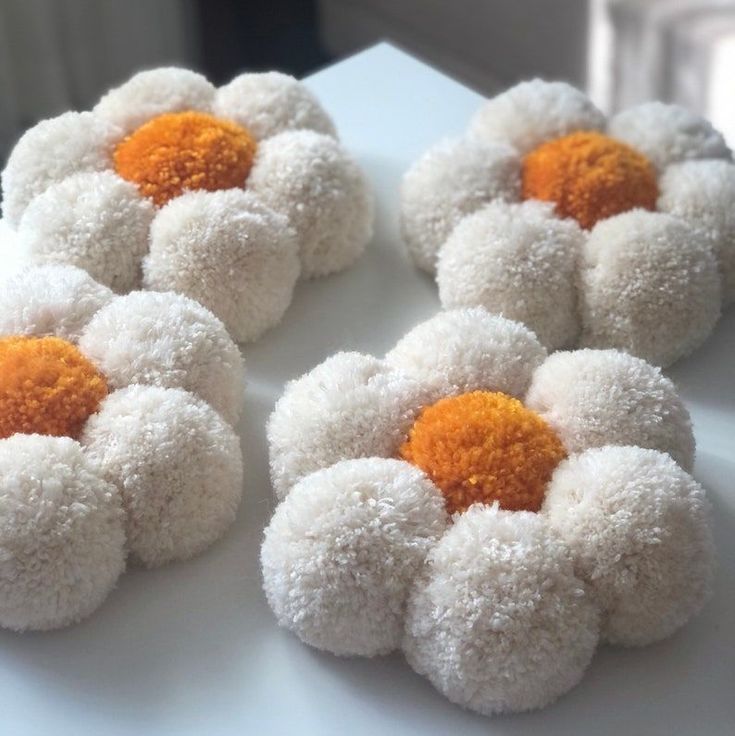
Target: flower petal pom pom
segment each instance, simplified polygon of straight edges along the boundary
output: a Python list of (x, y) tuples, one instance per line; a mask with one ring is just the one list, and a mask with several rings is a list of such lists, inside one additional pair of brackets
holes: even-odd
[(566, 546), (558, 540), (540, 515), (529, 512), (504, 511), (496, 506), (474, 505), (458, 518), (432, 550), (422, 575), (413, 587), (406, 612), (404, 647), (408, 662), (454, 702), (487, 715), (536, 709), (550, 703), (579, 682), (595, 651), (599, 636), (599, 612), (581, 579), (576, 576)]
[(566, 84), (535, 79), (518, 85), (485, 102), (471, 120), (463, 138), (439, 142), (423, 154), (404, 175), (401, 191), (401, 232), (409, 255), (417, 266), (435, 275), (442, 305), (450, 309), (477, 305), (529, 326), (549, 351), (583, 346), (622, 350), (664, 367), (694, 351), (710, 335), (723, 307), (735, 300), (735, 165), (723, 137), (708, 121), (680, 107), (652, 102), (621, 112), (608, 121), (584, 94)]
[(196, 72), (175, 68), (161, 68), (142, 72), (106, 94), (92, 111), (65, 113), (28, 129), (11, 152), (2, 175), (3, 218), (0, 222), (2, 246), (17, 249), (31, 265), (70, 265), (86, 270), (98, 283), (120, 294), (141, 289), (177, 292), (196, 299), (221, 320), (237, 342), (253, 341), (281, 320), (290, 303), (297, 280), (330, 274), (351, 266), (372, 238), (373, 204), (367, 181), (355, 160), (339, 142), (333, 121), (310, 91), (293, 77), (275, 72), (242, 74), (218, 90)]
[(15, 630), (44, 630), (58, 628), (78, 621), (93, 612), (104, 600), (125, 568), (125, 538), (122, 506), (119, 491), (104, 479), (76, 441), (70, 438), (17, 433), (0, 441), (0, 603), (0, 626)]
[(20, 631), (59, 628), (87, 617), (104, 601), (128, 563), (151, 567), (197, 555), (218, 539), (234, 520), (242, 492), (243, 471), (241, 450), (233, 426), (239, 419), (244, 388), (244, 367), (238, 350), (221, 321), (200, 304), (180, 294), (141, 291), (118, 296), (77, 267), (47, 265), (27, 268), (5, 282), (0, 297), (0, 626)]
[(374, 656), (400, 649), (411, 666), (454, 703), (486, 715), (531, 710), (548, 705), (580, 681), (600, 642), (638, 647), (671, 635), (702, 608), (710, 592), (714, 557), (709, 506), (703, 489), (689, 474), (695, 452), (691, 421), (672, 383), (646, 361), (612, 349), (559, 352), (550, 357), (529, 328), (478, 307), (445, 310), (408, 333), (383, 359), (355, 353), (336, 354), (288, 386), (269, 420), (268, 434), (273, 485), (280, 502), (267, 528), (261, 552), (264, 589), (277, 620), (307, 644), (343, 656)]

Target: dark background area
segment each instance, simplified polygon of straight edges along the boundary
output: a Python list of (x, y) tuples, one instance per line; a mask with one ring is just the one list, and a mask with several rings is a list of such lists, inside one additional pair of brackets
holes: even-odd
[(318, 11), (316, 3), (309, 0), (272, 0), (268, 3), (198, 0), (194, 11), (200, 34), (201, 62), (202, 69), (213, 83), (221, 85), (243, 70), (264, 70), (277, 69), (300, 77), (334, 60), (320, 41), (318, 25)]

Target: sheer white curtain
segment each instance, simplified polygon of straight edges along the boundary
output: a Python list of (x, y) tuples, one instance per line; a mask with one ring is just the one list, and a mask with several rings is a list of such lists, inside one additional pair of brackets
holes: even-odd
[(648, 99), (659, 99), (683, 105), (708, 117), (727, 137), (731, 145), (735, 144), (735, 97), (732, 92), (732, 81), (735, 62), (735, 0), (591, 0), (591, 44), (590, 68), (591, 92), (596, 102), (607, 111), (615, 111)]
[(136, 70), (165, 63), (197, 65), (197, 45), (192, 26), (192, 0), (0, 0), (0, 158), (22, 131), (37, 120), (57, 114), (65, 110), (89, 107), (106, 88), (122, 81)]

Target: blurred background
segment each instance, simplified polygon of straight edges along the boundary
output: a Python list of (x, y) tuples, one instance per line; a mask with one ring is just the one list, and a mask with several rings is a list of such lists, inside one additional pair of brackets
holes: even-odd
[(0, 161), (25, 127), (66, 110), (90, 108), (103, 92), (142, 68), (173, 63), (201, 70), (215, 83), (223, 83), (242, 70), (280, 69), (300, 77), (381, 40), (389, 40), (488, 96), (531, 75), (567, 80), (586, 90), (607, 113), (650, 98), (680, 103), (710, 118), (733, 145), (735, 141), (735, 0), (265, 0), (0, 0)]

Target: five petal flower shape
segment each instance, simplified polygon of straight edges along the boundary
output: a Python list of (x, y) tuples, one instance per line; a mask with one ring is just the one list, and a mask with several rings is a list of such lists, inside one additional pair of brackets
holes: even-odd
[(96, 280), (121, 294), (141, 287), (177, 291), (196, 299), (220, 318), (237, 341), (253, 340), (279, 322), (290, 302), (297, 278), (324, 275), (347, 267), (359, 256), (372, 234), (372, 200), (362, 171), (337, 140), (333, 122), (308, 90), (293, 78), (279, 73), (248, 73), (217, 89), (199, 74), (174, 67), (141, 72), (103, 97), (91, 112), (70, 112), (42, 122), (25, 133), (12, 152), (2, 176), (4, 204), (1, 234), (6, 247), (21, 247), (34, 263), (62, 263), (85, 268)]
[(406, 172), (401, 191), (402, 233), (410, 254), (418, 266), (436, 274), (441, 302), (447, 309), (478, 305), (530, 326), (548, 349), (579, 346), (622, 349), (659, 365), (667, 365), (693, 350), (707, 337), (719, 316), (721, 307), (735, 299), (735, 167), (723, 138), (707, 121), (679, 107), (655, 102), (628, 109), (607, 120), (582, 93), (566, 84), (534, 80), (520, 84), (483, 104), (462, 139), (439, 142)]
[(0, 293), (0, 626), (18, 630), (56, 628), (80, 620), (102, 603), (129, 561), (150, 567), (196, 555), (221, 536), (234, 519), (241, 498), (243, 474), (240, 444), (233, 428), (240, 414), (244, 388), (244, 369), (240, 353), (219, 319), (192, 299), (179, 294), (141, 291), (119, 296), (71, 265), (30, 267), (2, 285)]
[(266, 531), (261, 553), (265, 592), (278, 621), (310, 645), (341, 655), (371, 656), (402, 648), (410, 664), (452, 701), (485, 714), (541, 708), (578, 683), (600, 640), (619, 645), (644, 645), (670, 635), (700, 609), (711, 586), (713, 553), (708, 504), (703, 489), (689, 474), (695, 451), (690, 419), (671, 382), (644, 360), (612, 349), (559, 352), (550, 356), (528, 328), (478, 307), (445, 311), (413, 329), (383, 360), (356, 353), (338, 353), (286, 387), (268, 425), (272, 481), (280, 502)]

